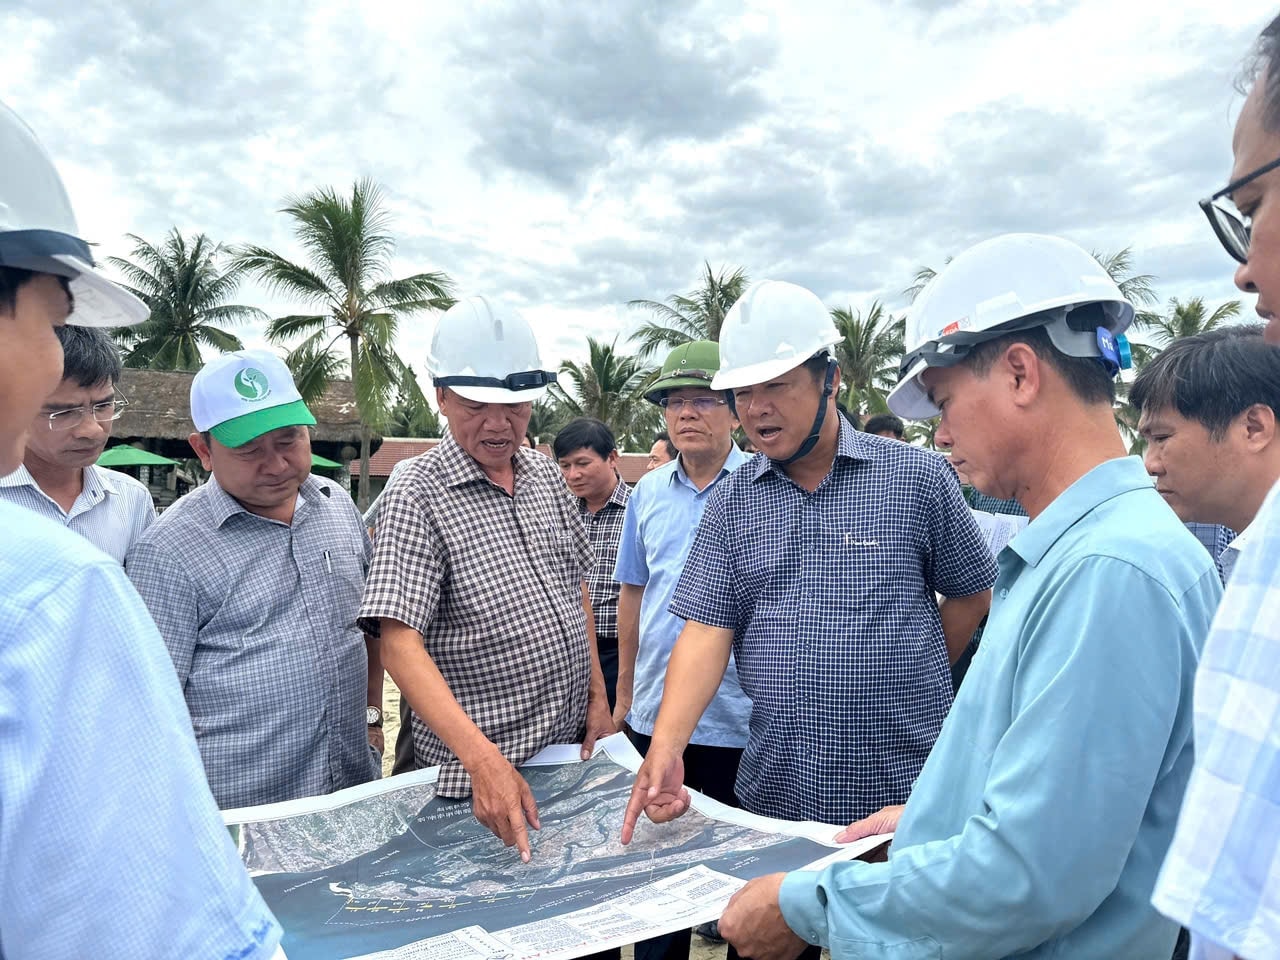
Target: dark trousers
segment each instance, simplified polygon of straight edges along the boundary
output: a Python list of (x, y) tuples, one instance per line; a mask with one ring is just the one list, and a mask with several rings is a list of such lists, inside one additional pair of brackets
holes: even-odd
[[(690, 744), (684, 750), (685, 785), (729, 806), (740, 807), (733, 790), (743, 749)], [(691, 931), (685, 929), (635, 944), (635, 960), (688, 960), (691, 943)], [(645, 756), (651, 744), (651, 737), (628, 730), (627, 735), (638, 751)]]
[(616, 637), (610, 638), (597, 636), (597, 648), (607, 694), (609, 708), (612, 713), (616, 705), (616, 690), (618, 671), (618, 641)]
[(416, 769), (411, 728), (412, 711), (406, 699), (402, 694), (400, 700), (400, 725), (396, 739), (392, 774), (396, 775)]

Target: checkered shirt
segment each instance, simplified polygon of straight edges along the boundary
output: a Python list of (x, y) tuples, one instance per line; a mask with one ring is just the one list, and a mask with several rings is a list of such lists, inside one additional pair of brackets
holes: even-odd
[(834, 466), (815, 492), (805, 491), (762, 455), (721, 481), (708, 503), (670, 608), (675, 616), (734, 631), (734, 655), (741, 686), (752, 702), (749, 738), (737, 781), (736, 795), (751, 813), (843, 824), (905, 799), (939, 732), (952, 698), (949, 663), (935, 595), (966, 596), (991, 588), (997, 567), (964, 499), (954, 472), (941, 456), (902, 443), (857, 432), (842, 421)]
[(597, 636), (616, 641), (618, 636), (617, 605), (621, 585), (613, 578), (630, 490), (620, 478), (608, 501), (594, 514), (589, 512), (585, 500), (579, 499), (580, 517), (589, 537), (595, 556), (595, 562), (588, 572), (586, 578)]
[[(591, 663), (581, 585), (595, 558), (577, 507), (554, 460), (524, 447), (516, 453), (514, 497), (492, 482), (448, 432), (439, 445), (412, 461), (383, 494), (374, 556), (360, 613), (360, 624), (373, 633), (381, 617), (400, 621), (423, 635), (425, 648), (466, 714), (509, 761), (519, 764), (550, 743), (577, 742), (584, 733)], [(462, 797), (470, 793), (469, 777), (449, 748), (414, 713), (412, 720), (415, 761), (419, 766), (442, 765), (438, 787), (441, 796)]]
[(125, 567), (159, 627), (182, 685), (209, 782), (220, 808), (227, 809), (323, 794), (377, 778), (377, 765), (367, 741), (366, 713), (368, 678), (366, 643), (355, 622), (372, 545), (350, 495), (330, 480), (312, 476), (302, 483), (291, 525), (250, 514), (212, 479), (171, 506), (134, 546)]
[(1172, 845), (1157, 884), (1153, 902), (1160, 911), (1193, 931), (1192, 957), (1280, 957), (1280, 488), (1278, 484), (1249, 528), (1249, 542), (1236, 565), (1216, 617), (1197, 672), (1195, 692), (1195, 763)]

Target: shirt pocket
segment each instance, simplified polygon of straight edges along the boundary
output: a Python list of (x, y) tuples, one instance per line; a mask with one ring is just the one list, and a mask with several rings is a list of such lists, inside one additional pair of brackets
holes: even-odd
[(572, 533), (560, 527), (543, 527), (536, 531), (532, 541), (538, 553), (532, 560), (541, 568), (549, 572), (555, 581), (570, 586), (576, 586), (582, 582), (585, 572), (581, 570), (576, 551), (576, 543)]
[(363, 553), (346, 546), (335, 546), (320, 551), (317, 567), (321, 572), (320, 585), (325, 598), (324, 603), (330, 608), (334, 627), (341, 631), (356, 630), (355, 623), (365, 587), (365, 570)]

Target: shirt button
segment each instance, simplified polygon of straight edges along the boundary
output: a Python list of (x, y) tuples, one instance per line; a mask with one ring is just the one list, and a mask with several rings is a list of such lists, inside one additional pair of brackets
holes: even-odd
[(1008, 592), (1008, 588), (1002, 588), (999, 592), (999, 596), (1002, 600), (1007, 598)]

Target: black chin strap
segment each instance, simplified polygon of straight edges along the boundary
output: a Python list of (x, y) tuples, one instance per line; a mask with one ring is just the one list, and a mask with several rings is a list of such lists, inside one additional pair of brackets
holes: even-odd
[[(771, 458), (772, 462), (780, 466), (785, 466), (809, 454), (817, 443), (825, 420), (828, 401), (831, 395), (834, 377), (838, 364), (835, 357), (829, 355), (826, 370), (822, 395), (810, 433), (796, 451), (790, 457), (780, 460)], [(725, 390), (724, 396), (735, 418), (739, 418), (733, 391)]]
[(829, 355), (826, 370), (823, 389), (817, 412), (810, 433), (795, 452), (790, 457), (780, 460), (774, 459), (772, 462), (780, 466), (786, 466), (808, 455), (817, 444), (824, 422), (829, 399), (832, 393), (834, 376), (838, 366), (836, 358)]

